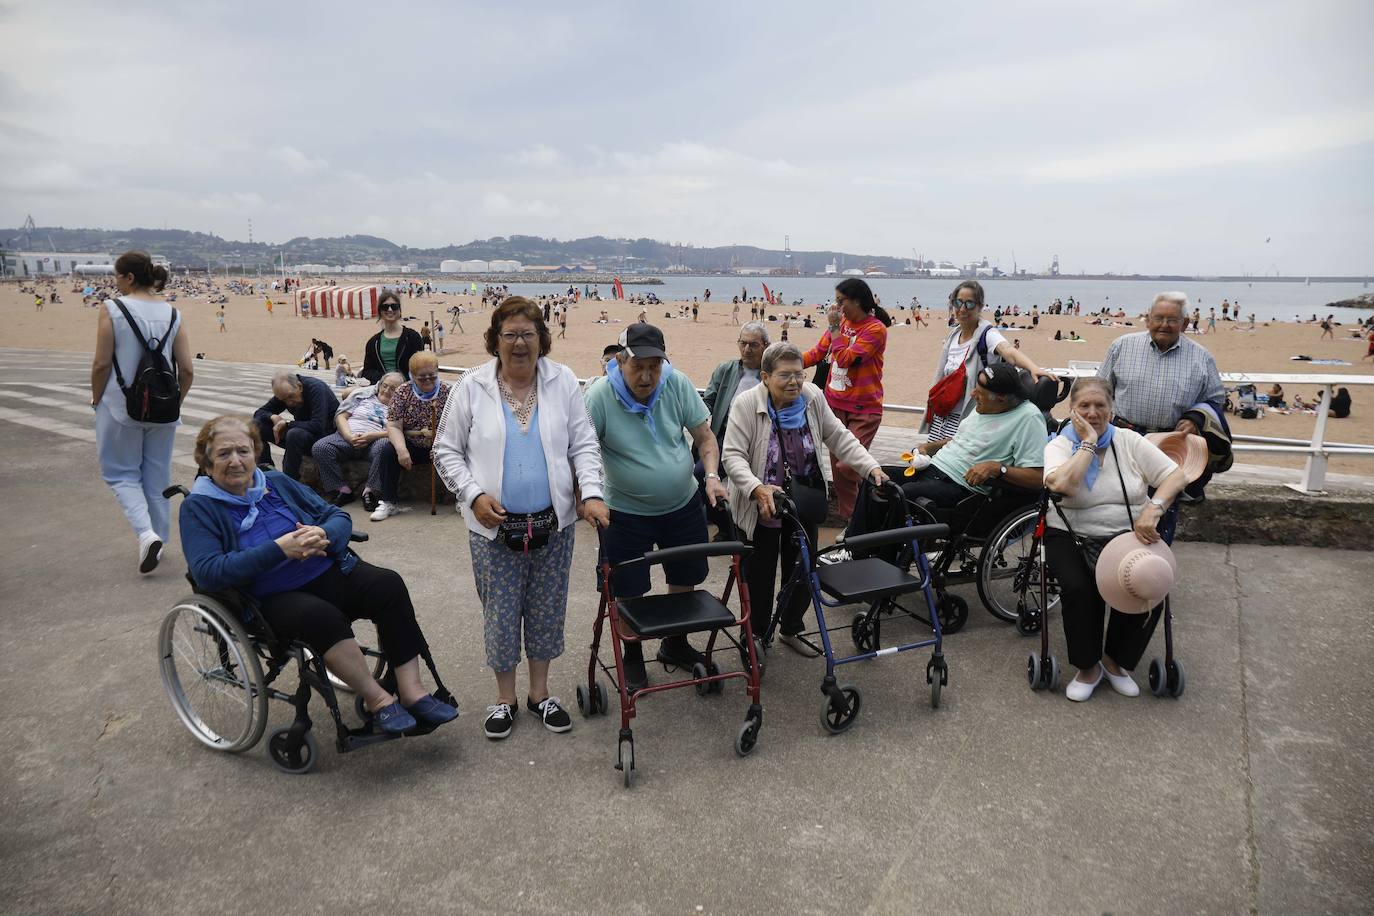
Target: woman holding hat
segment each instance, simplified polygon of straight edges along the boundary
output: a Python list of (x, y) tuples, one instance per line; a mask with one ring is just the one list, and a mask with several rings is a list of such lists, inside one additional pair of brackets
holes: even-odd
[(1189, 468), (1195, 477), (1206, 461), (1206, 445), (1200, 437), (1180, 435), (1164, 443), (1183, 458), (1183, 467), (1152, 440), (1133, 431), (1112, 425), (1112, 389), (1105, 379), (1088, 377), (1075, 380), (1069, 395), (1072, 423), (1045, 446), (1045, 487), (1062, 497), (1048, 516), (1044, 540), (1047, 564), (1060, 586), (1065, 634), (1070, 662), (1080, 670), (1064, 691), (1070, 700), (1087, 701), (1104, 677), (1120, 695), (1137, 696), (1140, 688), (1130, 676), (1149, 643), (1173, 577), (1173, 557), (1156, 530), (1164, 511), (1188, 482)]

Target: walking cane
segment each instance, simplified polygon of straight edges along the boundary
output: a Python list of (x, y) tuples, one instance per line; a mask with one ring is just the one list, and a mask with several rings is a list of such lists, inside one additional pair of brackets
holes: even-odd
[(437, 431), (437, 407), (432, 402), (430, 406), (431, 420), (431, 453), (430, 458), (431, 516), (437, 515), (436, 494), (436, 473), (435, 461), (433, 452), (434, 436)]

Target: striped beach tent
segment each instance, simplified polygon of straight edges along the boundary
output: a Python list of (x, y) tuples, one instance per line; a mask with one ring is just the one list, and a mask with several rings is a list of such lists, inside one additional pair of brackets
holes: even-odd
[(376, 285), (361, 286), (318, 286), (302, 288), (296, 292), (297, 305), (302, 316), (319, 317), (370, 319), (377, 317), (377, 302), (380, 290)]

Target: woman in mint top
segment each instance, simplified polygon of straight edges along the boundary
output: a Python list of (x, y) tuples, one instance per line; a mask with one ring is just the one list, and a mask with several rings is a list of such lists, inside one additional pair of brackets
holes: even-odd
[(403, 326), (400, 297), (394, 290), (383, 290), (378, 301), (378, 319), (382, 324), (382, 329), (367, 341), (365, 348), (364, 364), (361, 375), (374, 385), (388, 372), (400, 372), (408, 382), (410, 357), (424, 348), (419, 332)]

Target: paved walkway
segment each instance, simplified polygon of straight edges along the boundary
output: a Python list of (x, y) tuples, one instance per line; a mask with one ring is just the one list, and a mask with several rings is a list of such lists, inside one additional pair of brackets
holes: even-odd
[[(548, 734), (527, 714), (506, 743), (486, 742), (479, 722), (493, 695), (461, 519), (410, 512), (376, 525), (353, 515), (374, 537), (360, 552), (406, 577), (440, 666), (462, 704), (463, 718), (433, 735), (338, 757), (326, 739), (319, 769), (304, 778), (277, 774), (260, 747), (231, 758), (196, 745), (172, 713), (160, 684), (154, 646), (160, 617), (185, 590), (177, 547), (152, 577), (135, 574), (135, 543), (96, 469), (80, 365), (32, 362), (1, 351), (0, 484), (9, 521), (0, 627), (0, 705), (9, 737), (0, 753), (0, 883), (11, 913), (154, 913), (292, 911), (608, 913), (870, 912), (891, 913), (1368, 912), (1374, 883), (1374, 800), (1367, 777), (1374, 754), (1374, 707), (1364, 680), (1374, 646), (1367, 618), (1374, 571), (1367, 552), (1182, 544), (1178, 647), (1188, 670), (1188, 693), (1177, 702), (1102, 693), (1084, 705), (1027, 690), (1021, 670), (1031, 644), (976, 608), (966, 630), (946, 641), (952, 678), (939, 711), (929, 708), (922, 652), (846, 667), (844, 677), (864, 689), (863, 715), (847, 735), (825, 736), (818, 725), (820, 665), (778, 650), (765, 680), (766, 723), (755, 755), (741, 761), (731, 747), (747, 703), (737, 685), (710, 699), (682, 690), (648, 698), (636, 723), (640, 781), (626, 792), (613, 769), (617, 721), (579, 719), (570, 735)], [(594, 616), (592, 537), (578, 533), (566, 655), (554, 667), (556, 689), (571, 702)], [(272, 367), (200, 366), (191, 410), (241, 409), (257, 403)], [(291, 718), (276, 706), (273, 726)]]

